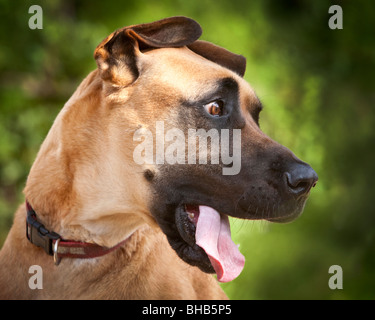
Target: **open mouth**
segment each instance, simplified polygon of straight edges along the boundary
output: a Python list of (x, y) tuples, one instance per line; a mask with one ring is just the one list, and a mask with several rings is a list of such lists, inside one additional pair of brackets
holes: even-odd
[(241, 272), (244, 266), (245, 258), (240, 252), (237, 245), (232, 241), (229, 220), (227, 215), (221, 214), (211, 207), (200, 205), (194, 205), (182, 204), (176, 210), (176, 226), (181, 237), (190, 248), (186, 251), (198, 255), (204, 254), (208, 257), (209, 261), (217, 275), (218, 281), (223, 282), (229, 282), (236, 278)]

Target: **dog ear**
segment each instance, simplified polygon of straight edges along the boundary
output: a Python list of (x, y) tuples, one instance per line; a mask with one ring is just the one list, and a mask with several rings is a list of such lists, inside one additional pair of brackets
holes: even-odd
[(221, 47), (215, 45), (209, 42), (205, 41), (198, 40), (188, 46), (189, 49), (205, 58), (225, 67), (233, 71), (243, 77), (246, 69), (246, 58), (241, 55), (235, 54)]
[(96, 49), (94, 54), (101, 76), (104, 80), (108, 80), (118, 85), (128, 85), (135, 81), (139, 76), (139, 72), (137, 66), (137, 58), (142, 50), (155, 48), (172, 47), (179, 47), (188, 45), (194, 42), (201, 36), (202, 30), (199, 24), (195, 21), (187, 17), (177, 16), (150, 23), (125, 27), (114, 32), (101, 42)]

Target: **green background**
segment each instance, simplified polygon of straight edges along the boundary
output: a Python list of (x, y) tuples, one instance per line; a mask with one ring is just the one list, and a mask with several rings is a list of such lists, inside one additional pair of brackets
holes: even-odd
[[(233, 235), (246, 259), (245, 269), (237, 279), (222, 286), (231, 299), (375, 299), (375, 209), (374, 200), (375, 158), (374, 130), (375, 82), (375, 5), (370, 1), (326, 1), (292, 0), (280, 1), (198, 0), (151, 1), (141, 0), (69, 1), (65, 0), (33, 1), (0, 0), (0, 246), (4, 241), (13, 219), (13, 212), (23, 200), (22, 190), (30, 167), (42, 142), (56, 115), (81, 81), (96, 65), (92, 54), (98, 43), (117, 28), (127, 25), (149, 22), (173, 15), (185, 15), (197, 20), (203, 28), (202, 39), (210, 41), (247, 57), (248, 64), (245, 78), (252, 85), (265, 107), (261, 115), (261, 127), (269, 136), (293, 150), (296, 155), (311, 164), (319, 176), (318, 186), (312, 191), (303, 215), (293, 223), (287, 224), (232, 220)], [(340, 4), (343, 10), (343, 30), (332, 30), (328, 27), (329, 7), (333, 4)], [(30, 30), (27, 24), (31, 15), (27, 11), (32, 4), (39, 4), (43, 10), (43, 30)], [(328, 285), (329, 276), (328, 270), (331, 265), (340, 265), (343, 270), (343, 290), (331, 290)]]

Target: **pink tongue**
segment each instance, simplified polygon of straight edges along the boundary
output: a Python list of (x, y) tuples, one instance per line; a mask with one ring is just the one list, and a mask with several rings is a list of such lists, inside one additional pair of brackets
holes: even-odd
[(229, 282), (236, 278), (241, 272), (244, 266), (245, 259), (238, 249), (237, 245), (232, 241), (231, 237), (230, 226), (228, 217), (224, 215), (222, 216), (215, 210), (210, 207), (204, 206), (199, 206), (199, 215), (197, 223), (195, 236), (197, 245), (201, 247), (207, 254), (220, 282)]

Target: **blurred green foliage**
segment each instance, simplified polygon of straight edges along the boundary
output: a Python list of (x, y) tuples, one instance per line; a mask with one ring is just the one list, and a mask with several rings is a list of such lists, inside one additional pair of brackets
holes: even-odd
[[(295, 222), (284, 225), (248, 221), (232, 220), (232, 232), (247, 260), (244, 271), (236, 280), (222, 286), (232, 299), (375, 299), (375, 211), (374, 207), (375, 151), (375, 79), (373, 75), (375, 58), (375, 39), (374, 34), (375, 6), (369, 1), (329, 1), (289, 0), (281, 1), (215, 0), (186, 1), (182, 0), (154, 1), (138, 0), (74, 1), (60, 0), (38, 1), (18, 1), (0, 0), (0, 244), (2, 244), (11, 225), (13, 213), (23, 199), (22, 190), (31, 164), (56, 115), (86, 74), (96, 67), (92, 54), (97, 44), (114, 30), (125, 25), (149, 22), (173, 15), (184, 15), (196, 19), (203, 27), (203, 38), (248, 57), (248, 65), (245, 77), (254, 88), (265, 106), (261, 119), (261, 127), (268, 135), (293, 150), (298, 156), (312, 165), (319, 175), (319, 183), (312, 193), (303, 215)], [(333, 4), (341, 4), (344, 14), (344, 30), (330, 30), (328, 26), (328, 8)], [(344, 272), (344, 290), (332, 290), (328, 288), (329, 266), (339, 264)], [(43, 7), (43, 30), (29, 30), (29, 8), (33, 3)]]

